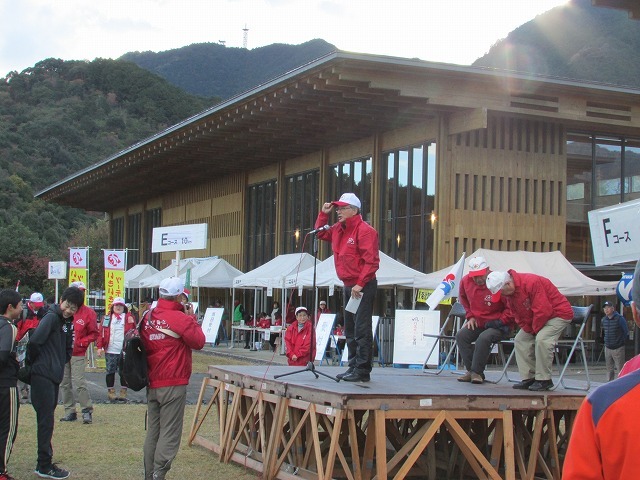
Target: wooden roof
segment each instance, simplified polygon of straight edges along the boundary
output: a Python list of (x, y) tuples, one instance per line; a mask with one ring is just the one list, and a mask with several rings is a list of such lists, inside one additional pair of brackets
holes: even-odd
[(596, 6), (612, 8), (627, 10), (630, 18), (635, 19), (640, 19), (640, 3), (636, 0), (592, 0), (592, 4)]
[[(477, 111), (486, 101), (490, 108), (560, 117), (559, 93), (580, 91), (596, 96), (601, 103), (591, 109), (607, 109), (607, 101), (612, 104), (625, 103), (619, 99), (640, 93), (635, 90), (504, 72), (488, 69), (369, 55), (335, 52), (213, 107), (48, 187), (35, 195), (45, 200), (93, 211), (109, 211), (218, 177), (250, 170), (409, 125), (424, 122), (444, 112), (458, 112), (478, 118), (486, 117), (486, 108), (478, 116)], [(631, 120), (631, 111), (624, 111), (622, 121), (615, 118), (609, 121), (625, 124)], [(117, 195), (113, 195), (113, 181), (119, 186)], [(571, 118), (575, 118), (575, 105), (571, 107)], [(545, 90), (545, 96), (535, 95), (540, 90)], [(515, 92), (518, 96), (515, 100), (508, 97)], [(589, 113), (583, 110), (582, 114), (586, 119)]]

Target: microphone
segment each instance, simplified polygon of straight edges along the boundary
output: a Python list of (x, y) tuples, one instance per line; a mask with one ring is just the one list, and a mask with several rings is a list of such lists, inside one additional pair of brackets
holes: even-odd
[(323, 231), (329, 230), (331, 227), (330, 225), (327, 225), (320, 227), (309, 232), (309, 234), (315, 234), (319, 233)]

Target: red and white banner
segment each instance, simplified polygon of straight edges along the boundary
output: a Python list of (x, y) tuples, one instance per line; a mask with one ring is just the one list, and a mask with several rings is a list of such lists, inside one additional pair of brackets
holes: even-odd
[(126, 266), (125, 257), (125, 250), (104, 250), (104, 269), (115, 270), (125, 270)]
[(87, 269), (88, 248), (70, 248), (69, 269), (75, 269), (79, 268), (82, 269)]
[(126, 250), (104, 250), (105, 289), (105, 306), (108, 311), (115, 297), (124, 297), (124, 274), (126, 266)]

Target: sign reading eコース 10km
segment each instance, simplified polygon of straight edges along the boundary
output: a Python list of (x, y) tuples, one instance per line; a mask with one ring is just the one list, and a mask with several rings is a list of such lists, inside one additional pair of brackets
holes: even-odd
[(153, 229), (152, 244), (152, 253), (177, 251), (205, 249), (207, 245), (207, 231), (208, 223), (199, 224), (159, 227)]

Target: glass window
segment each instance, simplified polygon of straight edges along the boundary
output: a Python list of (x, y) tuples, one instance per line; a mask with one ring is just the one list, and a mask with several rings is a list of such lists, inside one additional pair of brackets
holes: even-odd
[(588, 211), (613, 205), (640, 197), (640, 139), (617, 137), (610, 137), (585, 133), (568, 133), (567, 138), (567, 177), (566, 200), (567, 209), (566, 242), (566, 257), (573, 262), (593, 262), (590, 231), (588, 221)]
[(141, 228), (142, 214), (138, 212), (137, 214), (129, 215), (127, 219), (127, 241), (126, 245), (127, 251), (127, 264), (126, 268), (128, 269), (140, 263), (140, 254)]
[(371, 223), (371, 208), (368, 201), (370, 199), (371, 191), (372, 157), (366, 157), (340, 163), (330, 167), (328, 175), (328, 191), (330, 200), (337, 200), (344, 193), (350, 192), (355, 194), (360, 199), (362, 204), (361, 213), (364, 220)]
[(145, 230), (144, 241), (146, 256), (143, 261), (160, 270), (160, 263), (161, 253), (151, 253), (153, 229), (162, 226), (162, 216), (160, 208), (145, 211)]
[(245, 271), (249, 271), (267, 262), (275, 257), (275, 226), (277, 181), (272, 181), (247, 187), (247, 194), (246, 239), (247, 251), (245, 257)]
[(295, 253), (301, 251), (303, 241), (306, 233), (313, 229), (318, 212), (319, 198), (319, 170), (315, 170), (290, 176), (285, 179), (285, 207), (283, 245), (283, 253)]
[(434, 206), (436, 182), (435, 176), (436, 166), (436, 143), (426, 143), (422, 145), (404, 148), (383, 153), (382, 163), (381, 218), (380, 245), (383, 252), (413, 268), (425, 272), (433, 270), (433, 231), (431, 227), (431, 216)]

